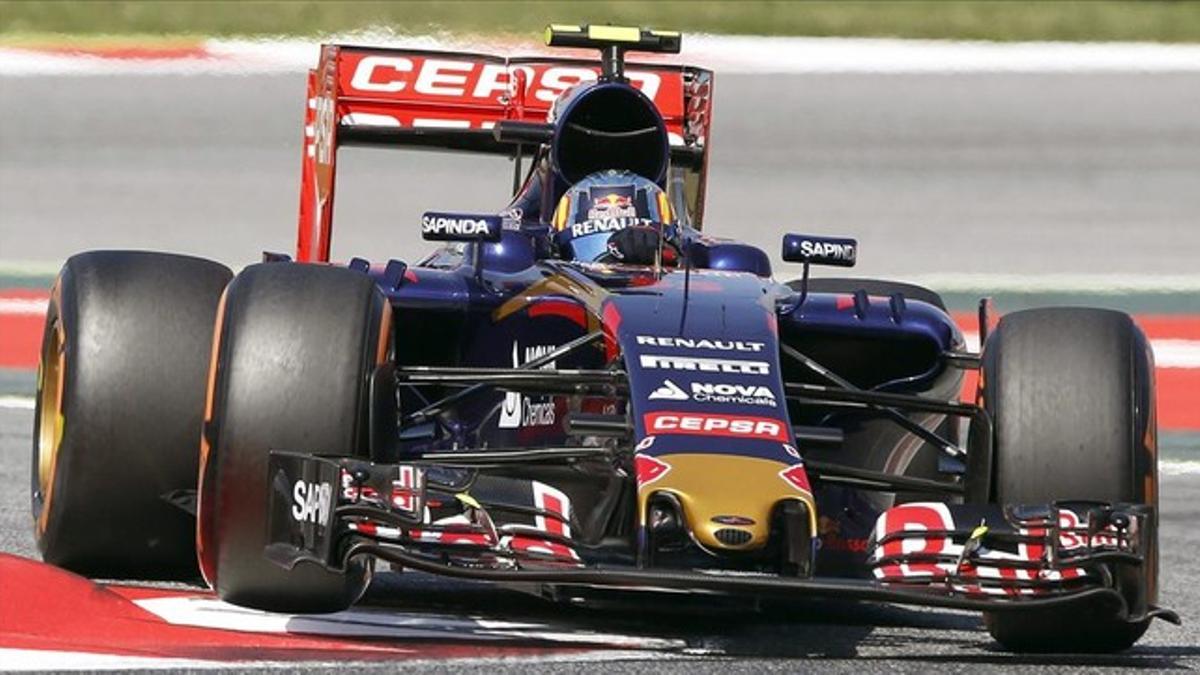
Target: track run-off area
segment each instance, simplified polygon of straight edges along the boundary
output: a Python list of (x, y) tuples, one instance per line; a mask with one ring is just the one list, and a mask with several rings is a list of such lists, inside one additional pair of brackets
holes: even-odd
[[(1128, 310), (1151, 338), (1156, 357), (1161, 437), (1163, 604), (1181, 612), (1183, 628), (1156, 624), (1134, 650), (1125, 655), (1022, 657), (1000, 653), (975, 614), (818, 602), (759, 611), (645, 599), (634, 608), (584, 612), (493, 587), (381, 571), (361, 608), (324, 618), (272, 615), (223, 606), (197, 585), (92, 584), (35, 562), (28, 493), (33, 381), (49, 284), (67, 255), (96, 248), (140, 248), (197, 254), (240, 267), (267, 251), (294, 248), (305, 70), (317, 60), (313, 43), (204, 41), (178, 50), (0, 50), (0, 477), (0, 669), (324, 669), (353, 662), (364, 669), (415, 667), (461, 671), (564, 672), (603, 663), (606, 670), (766, 672), (814, 666), (856, 673), (975, 669), (1200, 668), (1200, 591), (1195, 589), (1200, 491), (1200, 152), (1200, 46), (945, 43), (897, 40), (686, 38), (682, 61), (711, 66), (718, 74), (706, 232), (746, 240), (770, 252), (779, 280), (799, 275), (779, 261), (779, 239), (785, 231), (854, 236), (861, 242), (857, 275), (922, 282), (943, 293), (970, 344), (977, 345), (974, 302), (991, 295), (1001, 313), (1032, 306), (1082, 304)], [(512, 166), (495, 158), (350, 149), (341, 157), (334, 257), (413, 260), (429, 249), (417, 231), (424, 210), (496, 211), (506, 200)], [(409, 37), (408, 46), (528, 52), (535, 46)]]

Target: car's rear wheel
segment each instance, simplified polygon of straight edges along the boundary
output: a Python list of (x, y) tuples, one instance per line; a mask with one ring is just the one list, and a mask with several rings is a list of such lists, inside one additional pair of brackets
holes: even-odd
[[(1154, 410), (1153, 360), (1145, 336), (1125, 313), (1074, 307), (1017, 311), (1003, 317), (983, 348), (983, 402), (994, 423), (994, 456), (990, 486), (975, 489), (976, 494), (990, 491), (992, 501), (1003, 504), (1044, 504), (1058, 500), (1091, 500), (1157, 505), (1157, 445)], [(1111, 608), (1098, 607), (1086, 609), (985, 613), (989, 633), (1007, 648), (1022, 651), (1118, 651), (1130, 647), (1145, 631), (1149, 621), (1129, 622), (1115, 615)], [(1143, 601), (1151, 605), (1156, 600), (1157, 540), (1142, 569), (1150, 596)]]
[(354, 560), (344, 573), (335, 573), (305, 562), (287, 570), (267, 560), (268, 455), (272, 449), (338, 456), (367, 456), (369, 444), (369, 379), (376, 366), (386, 360), (391, 326), (390, 305), (368, 276), (342, 268), (284, 263), (270, 263), (247, 267), (228, 287), (218, 323), (202, 452), (198, 534), (201, 568), (206, 579), (225, 601), (266, 610), (296, 612), (331, 612), (346, 608), (362, 594), (368, 579), (366, 564)]
[(218, 263), (185, 256), (142, 252), (102, 251), (79, 254), (68, 259), (54, 284), (47, 314), (37, 381), (32, 458), (32, 506), (37, 543), (46, 561), (89, 576), (154, 579), (195, 576), (194, 521), (187, 509), (197, 473), (196, 442), (201, 426), (214, 316), (220, 295), (232, 274)]

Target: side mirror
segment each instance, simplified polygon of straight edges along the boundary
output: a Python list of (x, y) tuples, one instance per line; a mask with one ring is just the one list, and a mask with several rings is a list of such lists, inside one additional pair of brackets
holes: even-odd
[(463, 242), (480, 241), (495, 242), (501, 238), (502, 228), (502, 217), (495, 215), (466, 214), (435, 212), (426, 212), (422, 218), (422, 238), (428, 241), (454, 241)]
[(849, 238), (840, 238), (795, 234), (788, 234), (783, 237), (782, 256), (784, 261), (820, 265), (852, 267), (856, 264), (857, 240)]

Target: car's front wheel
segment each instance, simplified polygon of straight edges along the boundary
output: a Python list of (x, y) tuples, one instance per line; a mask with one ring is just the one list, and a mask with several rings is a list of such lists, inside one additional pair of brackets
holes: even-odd
[(274, 611), (315, 613), (344, 610), (363, 593), (369, 574), (363, 562), (354, 560), (342, 574), (302, 562), (287, 570), (266, 559), (268, 504), (268, 455), (273, 449), (336, 456), (367, 456), (369, 441), (369, 379), (376, 366), (387, 358), (391, 323), (390, 305), (368, 276), (342, 268), (288, 263), (269, 263), (248, 267), (229, 284), (217, 327), (204, 438), (202, 444), (197, 536), (202, 573), (222, 599), (236, 604)]
[[(1044, 504), (1058, 500), (1089, 500), (1157, 505), (1158, 482), (1153, 359), (1145, 337), (1128, 315), (1113, 311), (1077, 308), (1053, 308), (1017, 312), (1004, 316), (983, 347), (983, 402), (994, 423), (994, 460), (990, 485), (976, 486), (975, 492), (1001, 504)], [(1087, 609), (999, 612), (984, 615), (991, 636), (1006, 647), (1018, 651), (1109, 652), (1127, 649), (1143, 635), (1150, 620), (1128, 621), (1108, 606)], [(1134, 585), (1149, 591), (1134, 604), (1151, 605), (1156, 599), (1158, 552), (1155, 540), (1139, 573), (1146, 576)]]

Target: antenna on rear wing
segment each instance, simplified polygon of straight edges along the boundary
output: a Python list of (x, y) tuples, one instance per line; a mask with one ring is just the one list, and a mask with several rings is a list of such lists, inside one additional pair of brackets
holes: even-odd
[(552, 24), (546, 27), (545, 40), (547, 46), (556, 47), (594, 48), (601, 51), (601, 81), (624, 81), (624, 56), (626, 52), (667, 53), (678, 54), (681, 47), (681, 36), (679, 32), (604, 25), (566, 25)]

